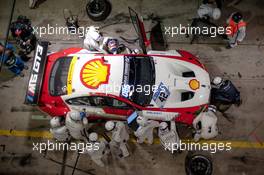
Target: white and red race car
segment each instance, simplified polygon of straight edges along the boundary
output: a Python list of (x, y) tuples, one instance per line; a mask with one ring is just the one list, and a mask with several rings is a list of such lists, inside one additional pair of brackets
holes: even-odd
[(211, 89), (209, 75), (205, 68), (194, 55), (182, 50), (158, 51), (150, 51), (146, 54), (105, 55), (100, 53), (92, 52), (82, 48), (71, 48), (51, 54), (47, 56), (48, 42), (40, 42), (37, 46), (26, 97), (26, 103), (36, 105), (43, 111), (47, 113), (51, 116), (64, 116), (70, 110), (86, 111), (89, 115), (89, 119), (111, 119), (126, 120), (128, 116), (136, 110), (140, 112), (143, 116), (159, 118), (161, 119), (168, 115), (174, 115), (176, 121), (191, 125), (195, 117), (209, 104), (210, 90)]

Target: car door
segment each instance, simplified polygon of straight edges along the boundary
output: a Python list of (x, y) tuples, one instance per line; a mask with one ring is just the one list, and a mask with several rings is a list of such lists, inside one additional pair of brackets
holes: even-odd
[(91, 105), (94, 106), (96, 113), (97, 116), (100, 117), (107, 119), (112, 119), (125, 120), (134, 110), (134, 108), (130, 105), (124, 102), (119, 100), (112, 97), (104, 96), (91, 96)]
[(90, 117), (91, 116), (96, 116), (97, 112), (97, 108), (93, 105), (91, 105), (91, 97), (89, 96), (78, 96), (80, 97), (76, 97), (70, 98), (66, 100), (65, 101), (71, 110), (84, 111), (88, 113)]

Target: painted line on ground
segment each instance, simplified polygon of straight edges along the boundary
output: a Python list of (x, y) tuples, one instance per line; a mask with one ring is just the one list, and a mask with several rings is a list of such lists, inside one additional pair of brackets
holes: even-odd
[(28, 137), (45, 138), (52, 138), (52, 134), (48, 131), (30, 131), (14, 130), (0, 130), (0, 136), (7, 136), (24, 137)]
[[(231, 143), (231, 147), (234, 148), (239, 148), (258, 149), (264, 149), (264, 142), (260, 143), (256, 142), (244, 141), (224, 140), (205, 140), (198, 142), (202, 144), (204, 143), (209, 144), (223, 144), (225, 145)], [(48, 131), (31, 131), (13, 130), (0, 130), (0, 136), (4, 136), (21, 137), (29, 137), (40, 138), (51, 139), (53, 138), (51, 133)], [(193, 140), (182, 140), (183, 143), (195, 143), (191, 141)], [(154, 139), (154, 144), (160, 144), (159, 139)], [(132, 138), (131, 142), (136, 142), (136, 140)]]

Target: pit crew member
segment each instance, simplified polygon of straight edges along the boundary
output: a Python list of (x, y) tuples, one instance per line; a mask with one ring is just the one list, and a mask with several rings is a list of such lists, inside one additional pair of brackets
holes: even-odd
[(107, 131), (112, 133), (112, 138), (110, 144), (110, 146), (114, 147), (118, 147), (121, 152), (121, 154), (117, 156), (122, 157), (127, 157), (129, 156), (129, 152), (127, 146), (127, 141), (129, 140), (129, 136), (128, 132), (124, 123), (120, 121), (107, 121), (105, 124), (105, 128)]

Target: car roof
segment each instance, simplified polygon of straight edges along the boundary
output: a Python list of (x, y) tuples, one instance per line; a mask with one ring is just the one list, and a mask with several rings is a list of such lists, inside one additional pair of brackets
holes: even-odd
[(107, 55), (86, 53), (82, 53), (77, 53), (69, 55), (73, 57), (69, 70), (68, 75), (68, 84), (67, 82), (68, 95), (72, 93), (77, 94), (99, 93), (103, 93), (110, 94), (118, 96), (120, 95), (120, 88), (122, 84), (123, 77), (124, 55)]

